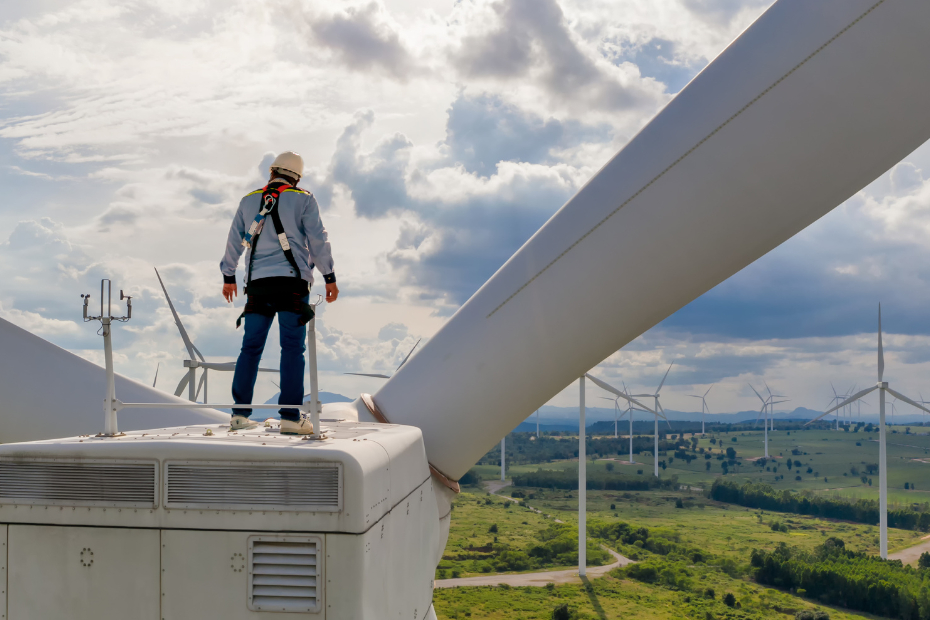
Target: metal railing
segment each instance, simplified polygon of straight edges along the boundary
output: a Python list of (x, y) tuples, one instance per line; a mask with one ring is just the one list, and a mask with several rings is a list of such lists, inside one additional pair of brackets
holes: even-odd
[[(127, 315), (122, 317), (112, 317), (111, 283), (109, 279), (101, 280), (100, 309), (100, 316), (88, 316), (88, 310), (90, 294), (81, 295), (84, 301), (83, 312), (85, 322), (99, 320), (102, 324), (101, 334), (104, 338), (105, 364), (107, 383), (104, 405), (105, 422), (103, 436), (119, 436), (117, 414), (122, 409), (215, 409), (219, 408), (242, 409), (295, 409), (310, 416), (313, 432), (312, 437), (322, 438), (320, 426), (321, 403), (319, 401), (319, 391), (315, 323), (316, 309), (322, 302), (322, 297), (318, 296), (316, 302), (311, 305), (314, 311), (314, 317), (307, 324), (307, 338), (308, 370), (311, 393), (310, 401), (299, 405), (281, 404), (248, 404), (166, 403), (138, 403), (124, 402), (115, 397), (115, 376), (112, 352), (111, 325), (113, 321), (127, 322), (132, 316), (131, 296), (126, 296), (120, 290), (120, 300), (127, 299)], [(104, 298), (105, 292), (107, 311), (104, 315)]]

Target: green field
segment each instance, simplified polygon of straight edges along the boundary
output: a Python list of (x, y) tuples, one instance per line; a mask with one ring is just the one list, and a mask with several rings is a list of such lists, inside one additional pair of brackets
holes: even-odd
[[(847, 620), (871, 618), (875, 616), (847, 612), (839, 609), (816, 605), (788, 594), (758, 586), (750, 582), (728, 579), (717, 573), (706, 573), (695, 571), (694, 578), (703, 589), (712, 588), (716, 592), (713, 600), (699, 594), (649, 585), (612, 575), (580, 585), (560, 585), (550, 588), (469, 587), (434, 590), (434, 604), (439, 619), (446, 620), (551, 620), (555, 608), (564, 604), (576, 613), (575, 619), (607, 620), (634, 618), (656, 620), (687, 620), (711, 618), (792, 619), (797, 611), (805, 609), (825, 609), (833, 620)], [(729, 591), (741, 605), (739, 610), (728, 608), (721, 600)]]
[[(698, 446), (711, 454), (710, 461), (701, 454), (689, 464), (667, 452), (658, 456), (667, 462), (662, 477), (677, 476), (681, 490), (617, 491), (587, 491), (588, 523), (622, 521), (705, 551), (716, 558), (709, 564), (677, 565), (685, 581), (662, 585), (632, 580), (621, 569), (585, 585), (561, 585), (545, 588), (471, 587), (435, 590), (435, 605), (440, 618), (467, 618), (550, 619), (556, 606), (567, 604), (577, 618), (793, 618), (796, 611), (813, 608), (817, 602), (754, 584), (747, 575), (749, 553), (755, 548), (771, 550), (781, 543), (813, 551), (830, 536), (843, 539), (848, 549), (878, 554), (878, 526), (751, 509), (709, 500), (704, 492), (722, 472), (717, 455), (731, 447), (736, 450), (736, 464), (728, 469), (727, 480), (764, 482), (779, 490), (802, 490), (854, 499), (878, 499), (878, 472), (867, 473), (867, 466), (878, 462), (877, 433), (824, 430), (777, 431), (770, 433), (768, 470), (749, 461), (763, 455), (762, 431), (715, 433), (699, 438)], [(475, 485), (456, 499), (449, 541), (438, 578), (495, 572), (501, 567), (482, 560), (481, 553), (498, 544), (522, 550), (531, 547), (552, 520), (558, 519), (573, 526), (577, 523), (578, 492), (574, 490), (521, 488), (526, 504), (542, 511), (542, 515), (489, 494)], [(902, 507), (930, 503), (930, 436), (909, 434), (901, 427), (888, 435), (889, 501)], [(636, 465), (625, 465), (628, 445), (623, 437), (611, 442), (610, 453), (589, 454), (588, 474), (649, 479), (652, 475), (653, 461), (650, 452), (635, 455)], [(520, 463), (508, 468), (507, 476), (544, 470), (577, 470), (577, 460), (566, 459), (542, 463)], [(889, 529), (890, 552), (917, 545), (926, 532)], [(616, 550), (637, 561), (662, 562), (666, 559), (644, 549), (620, 544)], [(472, 470), (489, 482), (500, 478), (499, 466), (484, 464)], [(867, 614), (828, 608), (831, 618), (872, 618)], [(721, 599), (726, 592), (733, 593), (741, 609), (726, 608)], [(713, 600), (701, 594), (709, 586), (717, 593)], [(517, 490), (510, 485), (499, 492), (505, 495)], [(801, 463), (789, 471), (787, 459)], [(577, 444), (577, 436), (559, 439)], [(872, 486), (861, 480), (862, 474), (873, 481)], [(554, 564), (542, 570), (563, 568)]]
[[(820, 430), (782, 431), (769, 432), (769, 455), (774, 458), (767, 465), (773, 472), (757, 466), (748, 460), (763, 457), (763, 431), (757, 431), (709, 434), (699, 438), (698, 447), (711, 452), (713, 457), (709, 462), (700, 457), (689, 463), (660, 453), (659, 460), (667, 461), (667, 467), (659, 472), (664, 476), (677, 475), (680, 483), (702, 488), (710, 485), (722, 472), (717, 456), (730, 446), (736, 450), (738, 465), (729, 469), (729, 476), (738, 481), (762, 481), (777, 489), (806, 490), (858, 499), (878, 499), (878, 473), (867, 474), (866, 465), (878, 463), (878, 431), (870, 433)], [(900, 432), (887, 434), (889, 502), (903, 506), (930, 503), (930, 435), (905, 434), (905, 427), (900, 427)], [(628, 444), (622, 436), (615, 441), (616, 448), (608, 455), (594, 455), (587, 469), (592, 474), (612, 462), (615, 473), (633, 476), (651, 476), (654, 465), (653, 454), (646, 452), (634, 455), (635, 465), (628, 465)], [(508, 478), (515, 474), (532, 472), (538, 469), (574, 469), (578, 465), (576, 459), (549, 463), (512, 465), (507, 468)], [(500, 467), (492, 465), (478, 465), (473, 469), (486, 479), (500, 479)], [(788, 458), (802, 463), (801, 468), (789, 470), (785, 465)], [(577, 443), (577, 437), (566, 436), (560, 440)], [(873, 480), (871, 486), (859, 478), (863, 475)], [(918, 488), (905, 490), (905, 483)], [(712, 464), (710, 470), (705, 469), (708, 462)]]

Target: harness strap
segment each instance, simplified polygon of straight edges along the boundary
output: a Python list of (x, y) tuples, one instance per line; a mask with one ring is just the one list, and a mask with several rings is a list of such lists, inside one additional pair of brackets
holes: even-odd
[(251, 282), (252, 269), (256, 245), (261, 234), (266, 216), (270, 214), (279, 243), (286, 258), (293, 269), (296, 277), (301, 278), (301, 273), (289, 244), (279, 213), (278, 204), (280, 194), (293, 187), (289, 184), (281, 182), (272, 182), (263, 188), (261, 198), (261, 208), (250, 226), (249, 230), (243, 238), (242, 245), (250, 248), (249, 263), (247, 271), (246, 286)]

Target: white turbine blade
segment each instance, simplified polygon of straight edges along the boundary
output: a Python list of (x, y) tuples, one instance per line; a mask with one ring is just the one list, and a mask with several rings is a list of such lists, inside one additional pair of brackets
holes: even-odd
[[(177, 312), (173, 304), (157, 269), (155, 268), (156, 274), (162, 288), (168, 304), (185, 345), (189, 353), (189, 359), (195, 359), (195, 348), (185, 329)], [(203, 360), (202, 356), (198, 357)]]
[(175, 396), (181, 396), (181, 395), (188, 384), (190, 376), (186, 371), (178, 386), (175, 392)]
[(192, 342), (192, 346), (194, 350), (194, 351), (202, 362), (206, 360), (205, 359), (203, 355), (196, 346)]
[(395, 370), (395, 372), (401, 368), (407, 361), (411, 356), (421, 341), (422, 339), (421, 337), (415, 344), (407, 355), (400, 364)]
[(585, 373), (585, 377), (592, 381), (595, 385), (617, 396), (624, 396), (623, 392), (601, 380), (593, 376), (588, 373)]
[(754, 423), (754, 427), (757, 427), (759, 421), (765, 409), (766, 405), (764, 403), (763, 405), (760, 409), (756, 419)]
[(749, 386), (752, 390), (763, 403), (766, 403), (766, 399), (764, 399), (758, 391), (750, 384), (748, 384)]
[(196, 401), (200, 394), (207, 376), (207, 371), (205, 368), (202, 373), (200, 381), (199, 381), (194, 400)]
[(156, 386), (158, 374), (160, 366), (160, 361), (157, 366), (155, 375), (152, 386), (153, 388)]
[(382, 374), (370, 373), (343, 373), (349, 375), (371, 377), (389, 379), (390, 377), (386, 375)]
[(698, 395), (687, 395), (690, 397), (699, 398), (703, 398), (702, 396)]
[(674, 362), (672, 362), (666, 372), (656, 391), (657, 396), (660, 392), (666, 380), (669, 373)]
[[(280, 373), (280, 369), (263, 368), (259, 368), (258, 370), (259, 372), (272, 373)], [(235, 363), (233, 363), (231, 370), (235, 370)]]
[(712, 384), (704, 394), (704, 397), (706, 397), (712, 389), (713, 388), (715, 384)]
[(203, 368), (219, 371), (234, 371), (236, 366), (236, 362), (204, 362), (199, 365)]
[(861, 391), (829, 409), (811, 420), (804, 425), (808, 425), (815, 421), (820, 419), (833, 412), (857, 400), (863, 396), (879, 388), (877, 385)]
[(635, 399), (624, 394), (621, 394), (620, 397), (625, 399), (630, 403), (640, 408), (640, 410), (646, 411), (652, 413), (656, 413), (654, 410), (643, 404)]
[(884, 364), (884, 360), (882, 340), (881, 313), (881, 307), (879, 302), (878, 315), (878, 382), (881, 383), (883, 379)]
[(930, 413), (930, 409), (927, 408), (913, 400), (895, 391), (890, 388), (885, 388), (889, 393), (897, 399), (905, 402), (925, 412)]
[(763, 382), (768, 393), (771, 399), (771, 397), (773, 397), (772, 393), (769, 386), (768, 386), (766, 381), (763, 378)]

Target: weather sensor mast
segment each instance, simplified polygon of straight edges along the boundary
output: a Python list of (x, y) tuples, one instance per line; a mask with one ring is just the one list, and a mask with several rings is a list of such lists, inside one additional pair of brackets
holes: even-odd
[[(115, 390), (115, 380), (112, 351), (111, 326), (114, 321), (126, 322), (132, 318), (131, 296), (125, 295), (121, 288), (120, 293), (120, 301), (126, 299), (127, 311), (126, 316), (116, 317), (112, 316), (112, 283), (110, 279), (102, 279), (100, 291), (100, 314), (96, 316), (88, 316), (90, 294), (82, 294), (84, 322), (100, 321), (102, 326), (99, 332), (103, 337), (104, 341), (106, 379), (106, 393), (104, 401), (104, 412), (105, 416), (103, 436), (116, 436), (120, 434), (118, 430)], [(104, 314), (104, 302), (106, 294), (106, 314)]]

